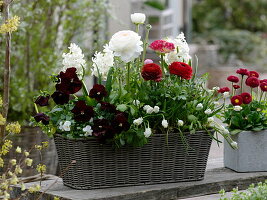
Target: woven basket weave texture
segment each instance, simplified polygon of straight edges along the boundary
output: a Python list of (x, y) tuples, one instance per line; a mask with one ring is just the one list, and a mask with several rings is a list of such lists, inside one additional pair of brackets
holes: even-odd
[[(148, 144), (140, 148), (125, 147), (118, 149), (114, 149), (109, 145), (100, 145), (95, 139), (67, 139), (59, 135), (55, 135), (55, 142), (57, 150), (61, 172), (63, 176), (63, 181), (65, 185), (76, 189), (92, 189), (150, 184), (169, 183), (178, 182), (203, 180), (212, 139), (208, 133), (204, 132), (198, 132), (195, 134), (186, 134), (187, 142), (190, 147), (187, 151), (183, 143), (182, 143), (180, 135), (176, 133), (169, 133), (168, 138), (162, 134), (155, 135), (151, 137)], [(77, 163), (70, 164), (74, 159)]]

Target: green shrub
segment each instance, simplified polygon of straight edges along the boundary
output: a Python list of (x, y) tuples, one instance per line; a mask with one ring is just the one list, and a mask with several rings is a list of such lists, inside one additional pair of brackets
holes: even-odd
[(220, 200), (267, 200), (267, 181), (266, 179), (265, 183), (258, 183), (256, 187), (255, 186), (254, 184), (250, 185), (250, 186), (246, 191), (242, 192), (237, 190), (239, 189), (234, 189), (232, 190), (233, 194), (232, 197), (228, 198), (225, 197), (225, 192), (224, 190), (220, 191), (221, 196)]

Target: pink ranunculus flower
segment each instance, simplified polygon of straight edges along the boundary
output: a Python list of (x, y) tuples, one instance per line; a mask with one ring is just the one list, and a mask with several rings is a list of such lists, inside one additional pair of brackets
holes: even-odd
[(173, 43), (168, 42), (164, 40), (157, 40), (153, 42), (152, 42), (149, 47), (153, 50), (159, 53), (169, 53), (175, 49), (175, 47)]

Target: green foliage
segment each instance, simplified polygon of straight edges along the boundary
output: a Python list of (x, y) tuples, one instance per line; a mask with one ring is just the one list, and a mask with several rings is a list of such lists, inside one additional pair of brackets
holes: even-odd
[(230, 30), (235, 29), (240, 29), (247, 30), (253, 32), (267, 32), (267, 15), (266, 17), (267, 1), (265, 0), (258, 0), (254, 1), (248, 0), (242, 0), (238, 1), (234, 0), (202, 0), (195, 3), (192, 14), (194, 30), (199, 33), (219, 29), (226, 29)]
[(235, 130), (259, 131), (266, 129), (267, 129), (267, 118), (266, 113), (262, 112), (266, 109), (266, 103), (261, 102), (253, 100), (250, 104), (245, 104), (241, 107), (244, 108), (240, 111), (236, 111), (233, 109), (233, 105), (229, 105), (226, 110), (224, 115), (225, 119), (224, 123), (227, 123), (229, 126), (229, 131), (233, 134), (240, 132)]
[(195, 42), (203, 43), (204, 40), (207, 43), (217, 44), (219, 47), (219, 52), (222, 57), (222, 62), (226, 63), (231, 60), (236, 59), (247, 63), (251, 63), (260, 67), (266, 66), (267, 40), (265, 34), (267, 31), (267, 17), (266, 13), (267, 5), (267, 0), (256, 0), (258, 1), (244, 0), (239, 1), (233, 0), (203, 0), (195, 3), (193, 9), (192, 15), (194, 32), (196, 37), (194, 38)]
[[(29, 114), (33, 112), (32, 100), (37, 90), (50, 89), (53, 87), (47, 78), (51, 73), (60, 71), (60, 65), (62, 52), (71, 42), (75, 42), (85, 49), (87, 49), (85, 56), (90, 60), (93, 52), (103, 45), (105, 34), (101, 31), (105, 30), (105, 22), (108, 5), (105, 0), (99, 0), (97, 1), (91, 0), (26, 0), (24, 1), (17, 1), (12, 8), (12, 12), (20, 17), (22, 22), (18, 32), (13, 35), (12, 41), (13, 45), (12, 50), (12, 65), (11, 92), (10, 119), (27, 121)], [(3, 49), (0, 53), (2, 59), (4, 56)], [(2, 86), (0, 84), (0, 92)]]
[(160, 10), (164, 10), (165, 8), (165, 7), (164, 3), (158, 0), (148, 0), (150, 1), (145, 1), (144, 4), (153, 8)]
[(233, 194), (232, 197), (228, 198), (225, 197), (225, 191), (223, 190), (220, 191), (221, 196), (220, 200), (267, 200), (267, 180), (263, 183), (259, 182), (256, 186), (253, 184), (251, 184), (249, 188), (246, 191), (242, 192), (238, 191), (238, 189), (236, 188), (232, 190)]

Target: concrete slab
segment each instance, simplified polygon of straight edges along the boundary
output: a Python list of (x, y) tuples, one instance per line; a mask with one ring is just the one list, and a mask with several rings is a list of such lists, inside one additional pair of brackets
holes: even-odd
[[(172, 200), (217, 193), (222, 189), (229, 191), (233, 188), (238, 186), (239, 189), (245, 189), (252, 183), (256, 183), (267, 179), (267, 172), (249, 173), (237, 173), (231, 170), (222, 168), (207, 171), (205, 179), (203, 181), (166, 184), (151, 185), (130, 187), (112, 188), (107, 189), (91, 190), (74, 190), (63, 185), (61, 179), (56, 179), (49, 180), (42, 183), (42, 189), (46, 194), (44, 195), (45, 199), (54, 199), (51, 197), (57, 196), (61, 197), (61, 200), (131, 200), (139, 200), (143, 199), (150, 200)], [(34, 199), (29, 196), (27, 199), (28, 200)], [(35, 183), (30, 183), (26, 185), (29, 186)]]

